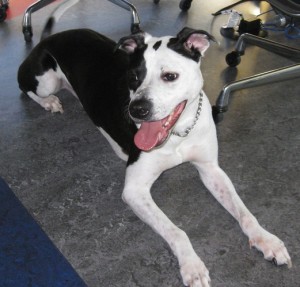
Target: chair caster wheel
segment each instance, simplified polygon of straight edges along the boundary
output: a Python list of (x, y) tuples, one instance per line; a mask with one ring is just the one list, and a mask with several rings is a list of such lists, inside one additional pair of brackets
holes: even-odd
[(212, 106), (212, 113), (215, 124), (217, 124), (221, 122), (224, 118), (223, 111), (222, 111), (216, 106)]
[(2, 22), (6, 19), (7, 15), (6, 10), (8, 9), (4, 6), (3, 6), (1, 7), (0, 8), (0, 22)]
[(25, 41), (27, 42), (31, 42), (33, 34), (32, 33), (32, 28), (30, 27), (24, 27), (23, 29), (23, 33)]
[(179, 7), (182, 11), (186, 11), (190, 9), (192, 1), (193, 0), (181, 0), (179, 6)]
[(153, 0), (154, 4), (158, 4), (160, 1), (161, 0)]
[(227, 64), (231, 67), (235, 67), (240, 64), (241, 60), (241, 54), (235, 51), (232, 52), (228, 54), (227, 54), (225, 59)]

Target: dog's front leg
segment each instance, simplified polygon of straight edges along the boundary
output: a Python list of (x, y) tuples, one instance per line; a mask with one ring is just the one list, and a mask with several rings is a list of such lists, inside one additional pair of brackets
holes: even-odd
[(166, 240), (176, 257), (178, 258), (180, 269), (184, 284), (191, 287), (206, 287), (210, 286), (209, 272), (200, 258), (196, 254), (186, 233), (173, 224), (169, 218), (160, 210), (151, 197), (150, 190), (153, 183), (165, 169), (169, 168), (167, 159), (160, 157), (144, 158), (148, 156), (146, 155), (135, 163), (127, 168), (126, 172), (125, 185), (123, 193), (123, 199), (140, 219), (149, 225), (155, 231)]
[(273, 261), (276, 264), (281, 265), (286, 264), (291, 268), (291, 259), (283, 243), (279, 238), (262, 228), (255, 217), (250, 212), (246, 207), (236, 192), (232, 183), (228, 177), (218, 165), (217, 163), (195, 163), (196, 166), (205, 185), (211, 192), (214, 196), (230, 213), (239, 223), (244, 233), (248, 236), (250, 245), (255, 247), (264, 254), (265, 259)]

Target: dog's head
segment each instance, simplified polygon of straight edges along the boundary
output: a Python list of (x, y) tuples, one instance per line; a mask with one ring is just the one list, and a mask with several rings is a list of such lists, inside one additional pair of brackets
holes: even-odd
[(167, 139), (169, 134), (187, 105), (197, 97), (202, 89), (203, 81), (199, 66), (202, 57), (209, 46), (211, 40), (215, 39), (206, 32), (201, 30), (194, 30), (189, 28), (185, 28), (176, 35), (176, 37), (166, 37), (156, 38), (142, 32), (120, 39), (118, 47), (129, 54), (130, 62), (130, 68), (128, 71), (128, 84), (130, 91), (131, 101), (129, 105), (129, 113), (131, 118), (140, 126), (135, 138), (135, 144), (141, 149), (147, 151), (162, 144)]

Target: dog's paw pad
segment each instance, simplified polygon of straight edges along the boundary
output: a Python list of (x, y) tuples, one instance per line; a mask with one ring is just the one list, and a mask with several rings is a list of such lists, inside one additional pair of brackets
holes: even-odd
[(292, 267), (292, 262), (288, 252), (284, 244), (279, 238), (272, 234), (267, 232), (262, 232), (261, 234), (257, 236), (250, 239), (249, 242), (251, 247), (254, 246), (264, 254), (264, 258), (269, 261), (272, 261), (276, 266), (281, 265), (287, 264), (289, 269), (290, 268)]
[(46, 109), (44, 110), (51, 111), (53, 113), (58, 112), (63, 113), (63, 110), (62, 105), (58, 97), (54, 96), (55, 95), (51, 95), (46, 98), (44, 98), (42, 103), (40, 104)]
[(188, 261), (188, 262), (182, 265), (180, 270), (183, 280), (183, 282), (185, 286), (194, 287), (211, 287), (210, 283), (211, 281), (209, 276), (209, 272), (203, 262), (198, 257)]

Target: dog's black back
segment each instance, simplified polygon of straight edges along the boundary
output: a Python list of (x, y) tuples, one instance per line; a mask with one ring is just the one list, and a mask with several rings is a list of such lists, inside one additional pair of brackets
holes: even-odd
[(119, 49), (115, 50), (116, 43), (110, 39), (91, 30), (83, 29), (77, 29), (58, 33), (47, 38), (38, 44), (19, 68), (18, 77), (20, 88), (24, 93), (31, 91), (36, 92), (38, 82), (34, 77), (38, 75), (42, 75), (50, 69), (56, 70), (58, 65), (65, 75), (81, 102), (84, 108), (96, 126), (103, 128), (121, 147), (125, 153), (130, 155), (129, 161), (133, 161), (139, 153), (133, 142), (133, 137), (137, 130), (135, 125), (126, 113), (129, 102), (129, 92), (127, 82), (127, 72), (129, 64), (129, 57), (125, 52)]

